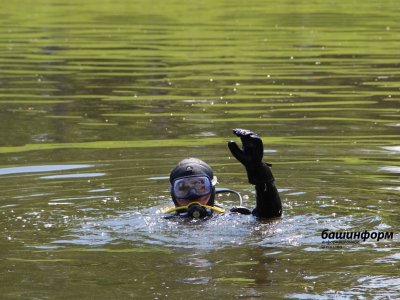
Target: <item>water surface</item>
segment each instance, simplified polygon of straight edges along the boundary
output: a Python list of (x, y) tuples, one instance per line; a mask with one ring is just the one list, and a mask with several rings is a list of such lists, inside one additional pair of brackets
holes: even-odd
[[(400, 7), (397, 1), (296, 2), (234, 1), (164, 1), (155, 3), (143, 1), (21, 1), (1, 2), (0, 25), (0, 137), (1, 279), (0, 294), (2, 299), (130, 299), (243, 298), (336, 299), (394, 299), (399, 296), (399, 239), (400, 143), (399, 139), (400, 115), (399, 27)], [(224, 215), (207, 221), (167, 220), (162, 218), (161, 210), (170, 204), (168, 176), (175, 163), (188, 156), (200, 157), (211, 165), (218, 177), (220, 187), (229, 187), (241, 192), (248, 207), (254, 204), (254, 193), (240, 164), (231, 157), (226, 145), (234, 127), (249, 128), (260, 134), (265, 142), (265, 160), (271, 162), (284, 206), (284, 217), (278, 220), (261, 221), (248, 216)], [(366, 231), (395, 232), (394, 239), (347, 244), (341, 248), (325, 247), (320, 233), (324, 230), (353, 232)], [(229, 207), (238, 203), (232, 195), (218, 199)]]

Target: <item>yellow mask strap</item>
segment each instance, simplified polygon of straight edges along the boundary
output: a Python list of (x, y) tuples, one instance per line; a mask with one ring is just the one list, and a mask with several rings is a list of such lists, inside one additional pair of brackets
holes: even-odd
[(170, 213), (175, 212), (179, 210), (185, 210), (189, 209), (190, 206), (194, 205), (198, 205), (205, 208), (210, 209), (216, 212), (220, 213), (224, 213), (225, 211), (225, 210), (219, 207), (214, 206), (204, 205), (198, 202), (193, 202), (188, 205), (184, 206), (172, 207), (168, 208), (163, 212), (166, 213)]

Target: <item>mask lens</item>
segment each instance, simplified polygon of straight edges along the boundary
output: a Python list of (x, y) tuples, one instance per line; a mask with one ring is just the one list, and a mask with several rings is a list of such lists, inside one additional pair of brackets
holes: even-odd
[(180, 178), (174, 181), (173, 188), (173, 192), (176, 198), (186, 198), (193, 195), (198, 196), (203, 196), (209, 194), (211, 191), (211, 186), (212, 188), (211, 182), (209, 178), (205, 176), (198, 176), (194, 177), (186, 177)]

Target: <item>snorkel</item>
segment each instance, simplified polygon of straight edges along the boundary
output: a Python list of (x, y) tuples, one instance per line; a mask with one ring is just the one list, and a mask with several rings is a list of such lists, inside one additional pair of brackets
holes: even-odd
[(169, 208), (164, 212), (167, 213), (182, 212), (188, 217), (199, 218), (203, 218), (209, 216), (214, 212), (223, 213), (225, 212), (225, 210), (219, 207), (215, 206), (211, 206), (202, 204), (198, 202), (192, 202), (188, 205)]
[[(199, 202), (192, 202), (187, 205), (181, 206), (169, 207), (162, 212), (168, 214), (173, 214), (186, 217), (197, 218), (204, 218), (208, 216), (211, 216), (213, 212), (219, 213), (221, 214), (225, 213), (225, 209), (219, 206), (213, 205), (215, 206), (206, 205)], [(229, 210), (231, 212), (235, 212), (243, 214), (251, 214), (250, 210), (242, 206), (242, 197), (239, 192), (231, 189), (225, 188), (215, 188), (215, 194), (231, 193), (237, 196), (239, 200), (239, 206), (235, 206)], [(167, 218), (175, 216), (171, 215)]]

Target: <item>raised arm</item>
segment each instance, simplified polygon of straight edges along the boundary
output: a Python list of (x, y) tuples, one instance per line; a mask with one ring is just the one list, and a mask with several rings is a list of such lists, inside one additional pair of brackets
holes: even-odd
[(263, 143), (260, 137), (252, 131), (244, 129), (234, 129), (233, 133), (240, 138), (243, 146), (243, 150), (233, 141), (228, 142), (228, 146), (232, 154), (239, 162), (243, 164), (246, 169), (249, 183), (255, 185), (256, 193), (256, 206), (252, 213), (258, 217), (265, 218), (278, 217), (282, 215), (282, 206), (278, 191), (275, 185), (275, 180), (271, 171), (270, 165), (262, 161), (264, 149), (263, 148)]

